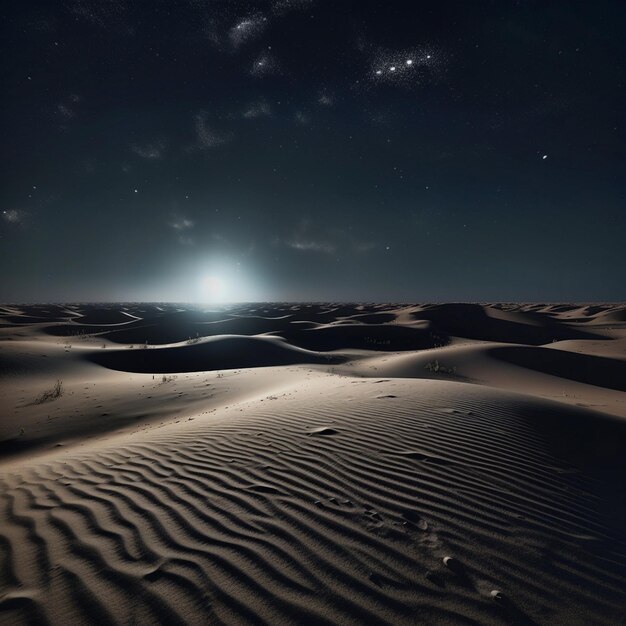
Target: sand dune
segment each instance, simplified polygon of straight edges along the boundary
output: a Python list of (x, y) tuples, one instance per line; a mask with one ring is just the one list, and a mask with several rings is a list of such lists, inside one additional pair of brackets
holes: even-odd
[[(0, 623), (431, 624), (616, 624), (624, 620), (626, 577), (626, 405), (621, 306), (597, 305), (588, 316), (612, 315), (611, 328), (577, 321), (591, 305), (253, 305), (206, 311), (173, 305), (3, 307), (0, 340)], [(63, 392), (57, 397), (40, 399), (59, 377)], [(51, 328), (88, 328), (85, 334), (59, 335)], [(193, 327), (198, 334), (168, 341)], [(135, 332), (126, 345), (116, 333)], [(154, 342), (140, 340), (148, 328)]]
[(96, 363), (112, 369), (130, 372), (146, 372), (167, 373), (232, 369), (301, 363), (336, 363), (344, 360), (338, 356), (324, 355), (297, 347), (272, 337), (244, 337), (236, 335), (222, 335), (197, 343), (138, 350), (105, 350), (88, 354), (86, 358)]

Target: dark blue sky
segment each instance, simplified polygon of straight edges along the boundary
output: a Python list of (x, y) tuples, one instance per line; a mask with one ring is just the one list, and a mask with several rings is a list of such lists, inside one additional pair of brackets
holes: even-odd
[(200, 299), (418, 301), (447, 300), (626, 300), (625, 124), (626, 3), (620, 2), (452, 2), (279, 0), (259, 2), (195, 0), (146, 2), (90, 0), (56, 2), (25, 0), (2, 4), (1, 82), (3, 86), (0, 222), (1, 301), (196, 300)]

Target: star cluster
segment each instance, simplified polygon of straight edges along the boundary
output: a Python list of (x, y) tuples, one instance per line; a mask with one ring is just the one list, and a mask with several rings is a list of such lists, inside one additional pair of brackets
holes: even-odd
[(430, 83), (442, 80), (450, 61), (449, 56), (442, 50), (430, 45), (425, 45), (416, 48), (397, 51), (379, 50), (373, 54), (369, 64), (368, 78), (373, 85), (385, 84), (399, 86), (406, 88), (415, 88)]

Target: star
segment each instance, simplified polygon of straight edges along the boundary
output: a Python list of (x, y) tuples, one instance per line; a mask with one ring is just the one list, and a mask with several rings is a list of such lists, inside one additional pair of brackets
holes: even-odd
[(251, 72), (253, 75), (260, 76), (279, 73), (280, 68), (275, 58), (268, 54), (263, 54), (255, 60), (252, 67)]
[(3, 218), (10, 223), (17, 224), (21, 221), (21, 216), (20, 212), (14, 209), (7, 210), (3, 210)]
[(542, 156), (542, 160), (545, 160), (549, 157), (547, 156), (549, 155), (545, 154)]

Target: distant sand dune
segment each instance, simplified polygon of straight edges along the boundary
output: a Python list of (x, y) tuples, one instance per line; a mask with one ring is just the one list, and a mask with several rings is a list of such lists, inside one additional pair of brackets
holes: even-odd
[(131, 372), (147, 372), (166, 373), (231, 369), (302, 363), (337, 363), (346, 360), (337, 356), (323, 355), (296, 347), (272, 337), (250, 337), (221, 335), (204, 342), (172, 347), (132, 350), (110, 350), (90, 353), (87, 357), (91, 361), (109, 368)]
[[(8, 322), (0, 331), (0, 395), (4, 399), (0, 435), (0, 619), (1, 624), (157, 623), (162, 624), (618, 624), (624, 620), (626, 577), (626, 419), (623, 358), (610, 356), (621, 342), (619, 322), (609, 330), (598, 325), (589, 338), (578, 336), (565, 316), (582, 308), (552, 305), (363, 306), (359, 305), (255, 305), (208, 312), (145, 304), (104, 307), (76, 305), (71, 309), (106, 327), (120, 323), (115, 311), (134, 316), (169, 335), (173, 319), (196, 325), (240, 325), (262, 333), (199, 336), (198, 340), (129, 347), (98, 332), (69, 340), (46, 332), (50, 327), (70, 326), (54, 307), (7, 308), (4, 318), (37, 318), (38, 322)], [(39, 405), (28, 404), (58, 377), (63, 379), (63, 395)], [(564, 340), (544, 346), (517, 342), (526, 331), (535, 340), (556, 326)], [(495, 343), (505, 327), (515, 334), (514, 340)], [(606, 306), (592, 315), (620, 310)]]

